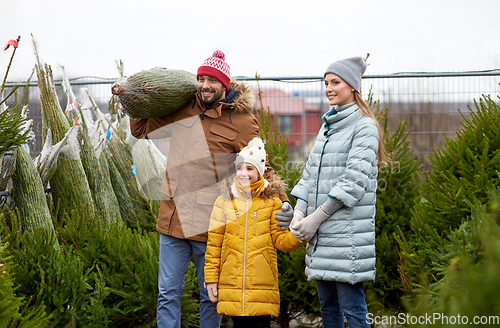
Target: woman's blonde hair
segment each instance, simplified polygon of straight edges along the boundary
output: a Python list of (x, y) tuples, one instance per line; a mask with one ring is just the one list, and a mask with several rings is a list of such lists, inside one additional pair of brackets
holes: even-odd
[(358, 107), (364, 115), (373, 119), (376, 123), (379, 135), (379, 144), (377, 156), (378, 162), (378, 166), (381, 167), (386, 165), (387, 154), (386, 154), (384, 145), (383, 136), (383, 131), (380, 124), (376, 118), (368, 104), (364, 100), (358, 92), (354, 91), (354, 99)]

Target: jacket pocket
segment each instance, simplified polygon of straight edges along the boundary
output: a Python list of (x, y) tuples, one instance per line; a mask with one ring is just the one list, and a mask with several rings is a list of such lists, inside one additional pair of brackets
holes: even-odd
[(249, 267), (249, 271), (250, 281), (250, 285), (254, 287), (266, 288), (267, 289), (274, 288), (277, 284), (277, 276), (273, 267), (275, 264), (270, 261), (269, 257), (264, 255), (264, 253), (259, 253), (252, 257)]
[(197, 193), (197, 203), (202, 205), (206, 205), (213, 206), (216, 200), (219, 195), (219, 193), (217, 193), (210, 191), (198, 190)]
[(276, 282), (278, 281), (278, 273), (277, 262), (277, 258), (276, 256), (276, 261), (273, 262), (271, 258), (271, 257), (268, 252), (264, 252), (263, 254), (266, 259), (266, 261), (269, 265), (271, 269), (273, 272)]
[(229, 251), (225, 253), (221, 259), (221, 269), (220, 274), (219, 285), (223, 286), (232, 287), (236, 287), (237, 281), (237, 274), (241, 271), (240, 264), (235, 254)]
[(228, 140), (235, 140), (238, 133), (239, 132), (235, 130), (228, 127), (222, 126), (218, 126), (212, 125), (211, 129), (210, 130), (212, 134), (216, 135)]

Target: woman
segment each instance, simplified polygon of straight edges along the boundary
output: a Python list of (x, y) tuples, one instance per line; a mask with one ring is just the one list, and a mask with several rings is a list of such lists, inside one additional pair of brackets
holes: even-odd
[(306, 247), (306, 274), (309, 280), (316, 280), (322, 315), (323, 327), (344, 327), (344, 314), (350, 327), (370, 327), (366, 321), (367, 309), (362, 282), (375, 280), (375, 210), (378, 167), (384, 160), (384, 152), (381, 129), (371, 110), (360, 95), (361, 77), (366, 68), (366, 62), (360, 57), (353, 57), (337, 61), (329, 65), (324, 75), (325, 92), (331, 108), (322, 118), (324, 122), (321, 127), (309, 156), (302, 178), (290, 193), (298, 199), (291, 225), (292, 233), (300, 240), (309, 241)]

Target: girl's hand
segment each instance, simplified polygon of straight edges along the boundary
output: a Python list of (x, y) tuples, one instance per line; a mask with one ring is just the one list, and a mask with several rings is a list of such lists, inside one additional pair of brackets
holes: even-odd
[(289, 202), (284, 202), (281, 211), (277, 211), (275, 215), (276, 220), (278, 220), (277, 225), (281, 226), (281, 230), (285, 230), (290, 227), (289, 226), (294, 214), (293, 209)]
[(207, 288), (208, 295), (210, 299), (213, 303), (217, 303), (218, 301), (218, 292), (217, 283), (208, 283), (210, 284), (205, 284), (206, 290)]

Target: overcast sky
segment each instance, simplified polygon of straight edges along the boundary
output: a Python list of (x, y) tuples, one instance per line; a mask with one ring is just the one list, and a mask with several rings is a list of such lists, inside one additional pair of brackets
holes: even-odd
[(1, 0), (2, 16), (0, 20), (0, 75), (2, 82), (13, 50), (2, 51), (9, 39), (21, 38), (7, 81), (25, 81), (30, 75), (35, 63), (31, 33), (36, 40), (41, 58), (52, 67), (56, 79), (61, 77), (60, 65), (64, 65), (70, 78), (82, 76), (118, 77), (115, 60), (122, 60), (125, 65), (125, 75), (158, 66), (195, 72), (202, 62), (216, 50), (224, 51), (233, 76), (254, 76), (256, 72), (263, 76), (320, 76), (332, 61), (353, 56), (365, 56), (370, 52), (369, 65), (366, 74), (402, 72), (483, 70), (500, 68), (500, 0), (388, 0), (384, 1), (368, 0), (253, 0), (249, 1), (171, 0), (114, 1), (98, 0), (73, 1), (69, 0)]

